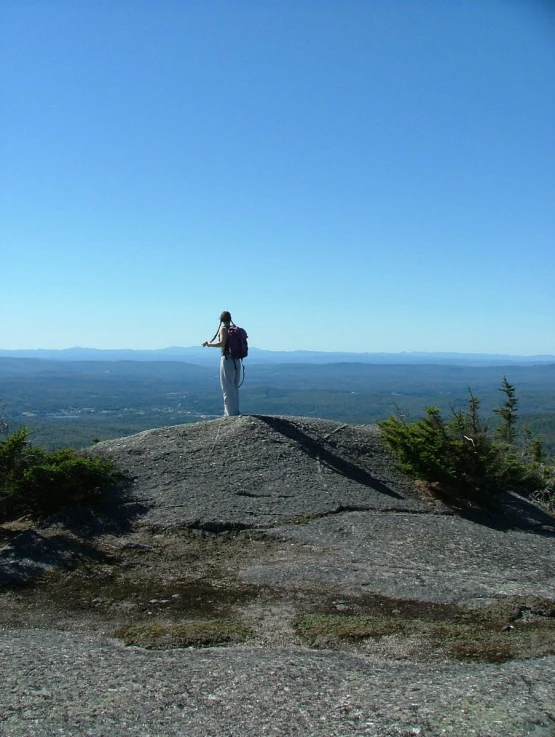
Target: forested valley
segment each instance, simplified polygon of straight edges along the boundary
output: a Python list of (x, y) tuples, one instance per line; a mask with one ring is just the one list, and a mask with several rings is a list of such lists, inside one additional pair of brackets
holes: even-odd
[[(446, 414), (467, 405), (470, 390), (480, 401), (481, 414), (495, 425), (496, 417), (493, 411), (501, 402), (499, 387), (504, 376), (515, 386), (518, 398), (519, 429), (540, 436), (549, 455), (555, 455), (555, 364), (516, 366), (476, 366), (342, 363), (265, 365), (247, 362), (244, 383), (241, 389), (242, 411), (246, 414), (273, 414), (317, 417), (355, 424), (373, 424), (392, 414), (399, 414), (411, 421), (422, 415), (427, 406), (436, 406)], [(47, 448), (84, 447), (96, 441), (124, 436), (156, 427), (209, 420), (221, 416), (222, 403), (219, 385), (217, 355), (211, 367), (176, 361), (61, 361), (26, 358), (0, 358), (0, 416), (11, 430), (24, 425), (33, 432), (33, 442)]]

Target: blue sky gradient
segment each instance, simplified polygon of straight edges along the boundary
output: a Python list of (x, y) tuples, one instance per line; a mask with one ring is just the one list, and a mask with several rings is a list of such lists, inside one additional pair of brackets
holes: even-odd
[(0, 7), (2, 129), (0, 195), (2, 272), (0, 348), (155, 348), (196, 345), (213, 336), (221, 309), (228, 309), (256, 347), (279, 350), (396, 351), (445, 351), (555, 355), (555, 4), (541, 0), (340, 0), (160, 0), (52, 0), (48, 2), (5, 0)]

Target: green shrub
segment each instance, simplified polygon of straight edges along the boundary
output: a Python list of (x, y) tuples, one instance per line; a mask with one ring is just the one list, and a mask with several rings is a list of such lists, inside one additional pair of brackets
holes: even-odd
[(111, 459), (100, 457), (91, 457), (80, 454), (72, 449), (66, 449), (49, 452), (29, 443), (30, 432), (25, 426), (14, 431), (4, 440), (0, 441), (0, 522), (27, 514), (37, 519), (54, 513), (64, 506), (90, 504), (99, 499), (104, 491), (118, 483), (123, 477)]
[(526, 436), (526, 442), (520, 447), (515, 444), (515, 430), (517, 403), (514, 387), (504, 378), (500, 391), (506, 396), (503, 406), (496, 412), (501, 421), (495, 432), (490, 434), (486, 423), (479, 417), (479, 400), (470, 393), (467, 411), (455, 411), (447, 422), (436, 407), (428, 407), (424, 418), (410, 423), (400, 416), (391, 416), (379, 424), (385, 441), (397, 456), (401, 468), (411, 475), (434, 486), (449, 495), (483, 500), (504, 491), (511, 490), (527, 495), (547, 488), (553, 469), (545, 465), (545, 454), (540, 440)]

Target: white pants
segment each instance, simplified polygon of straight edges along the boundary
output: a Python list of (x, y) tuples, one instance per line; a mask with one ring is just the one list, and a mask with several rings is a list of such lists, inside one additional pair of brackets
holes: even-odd
[(235, 416), (240, 414), (239, 407), (239, 386), (241, 382), (241, 369), (242, 365), (241, 360), (222, 357), (220, 365), (220, 381), (223, 395), (224, 407), (224, 416)]

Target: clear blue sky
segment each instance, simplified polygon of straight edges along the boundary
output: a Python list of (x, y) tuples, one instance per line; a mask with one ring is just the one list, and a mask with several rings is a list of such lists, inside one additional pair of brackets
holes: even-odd
[(39, 0), (2, 0), (0, 7), (0, 91), (2, 128), (0, 147), (1, 348), (158, 348), (199, 344), (214, 334), (221, 309), (229, 309), (257, 347), (276, 350), (441, 351), (555, 355), (555, 3), (544, 0)]

